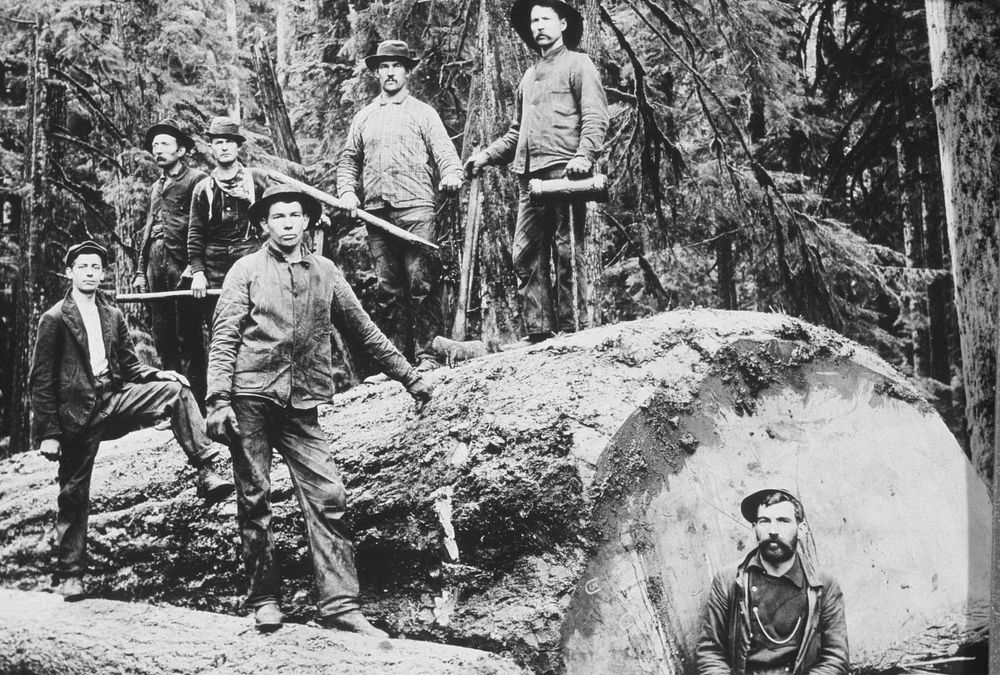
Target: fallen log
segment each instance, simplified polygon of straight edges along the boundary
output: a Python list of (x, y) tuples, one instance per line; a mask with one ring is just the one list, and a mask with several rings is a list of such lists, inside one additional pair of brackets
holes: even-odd
[(465, 648), (408, 640), (383, 640), (313, 627), (290, 625), (264, 636), (253, 629), (249, 620), (187, 609), (103, 600), (66, 603), (57, 595), (0, 589), (0, 675), (39, 673), (47, 675), (92, 675), (98, 673), (128, 673), (132, 675), (178, 675), (210, 673), (232, 675), (322, 675), (327, 673), (405, 675), (515, 675), (525, 671), (495, 655)]
[[(511, 654), (537, 672), (689, 673), (705, 593), (713, 573), (734, 565), (754, 537), (737, 512), (743, 494), (770, 483), (799, 491), (808, 515), (807, 553), (838, 578), (845, 592), (853, 667), (888, 669), (901, 664), (953, 656), (955, 647), (979, 635), (988, 613), (989, 503), (985, 489), (938, 415), (902, 377), (876, 356), (841, 336), (782, 315), (700, 310), (672, 312), (487, 356), (427, 374), (438, 384), (435, 398), (418, 417), (399, 384), (362, 385), (347, 392), (320, 413), (350, 493), (350, 517), (367, 611), (389, 632)], [(238, 613), (242, 587), (232, 502), (205, 512), (182, 472), (182, 453), (159, 432), (145, 431), (103, 446), (95, 469), (92, 526), (93, 589), (101, 597), (161, 601)], [(33, 589), (47, 585), (45, 532), (55, 500), (51, 468), (35, 456), (0, 462), (1, 584)], [(311, 617), (309, 557), (286, 470), (278, 463), (274, 471), (275, 532), (289, 613), (300, 622)]]

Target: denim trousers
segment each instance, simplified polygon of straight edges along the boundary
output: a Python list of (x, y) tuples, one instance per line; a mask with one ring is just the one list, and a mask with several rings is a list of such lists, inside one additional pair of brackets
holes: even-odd
[(239, 427), (241, 443), (230, 444), (237, 495), (237, 515), (241, 538), (243, 562), (249, 578), (249, 590), (246, 605), (252, 608), (280, 600), (281, 580), (275, 559), (273, 534), (271, 529), (270, 470), (273, 449), (285, 459), (303, 516), (314, 568), (318, 609), (321, 616), (335, 615), (359, 608), (359, 587), (352, 545), (342, 519), (346, 510), (346, 493), (324, 433), (318, 425), (317, 408), (301, 409), (282, 406), (270, 400), (258, 397), (238, 396), (231, 402)]

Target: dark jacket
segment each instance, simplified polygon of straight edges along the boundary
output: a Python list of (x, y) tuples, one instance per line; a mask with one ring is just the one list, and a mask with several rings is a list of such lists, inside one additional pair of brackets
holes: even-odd
[(525, 72), (518, 90), (515, 115), (509, 130), (485, 149), (489, 164), (512, 162), (511, 170), (518, 174), (535, 172), (550, 166), (564, 165), (575, 157), (582, 157), (592, 162), (601, 154), (609, 123), (606, 95), (596, 67), (587, 55), (569, 50), (564, 47), (547, 54)]
[[(737, 568), (736, 573), (724, 572), (717, 575), (713, 581), (700, 636), (696, 648), (697, 672), (701, 675), (744, 675), (750, 640), (750, 623), (747, 566), (758, 553), (754, 548)], [(808, 614), (802, 642), (790, 675), (847, 675), (849, 667), (849, 653), (843, 597), (838, 583), (830, 576), (816, 571), (809, 561), (800, 557), (807, 584)]]
[(339, 322), (365, 349), (387, 375), (408, 386), (420, 376), (378, 329), (363, 309), (338, 267), (329, 259), (311, 254), (304, 255), (301, 262), (291, 264), (269, 243), (262, 249), (237, 261), (226, 277), (215, 315), (208, 369), (208, 401), (228, 401), (232, 396), (249, 395), (266, 398), (282, 405), (307, 408), (329, 401), (334, 393), (331, 346), (334, 313), (338, 314)]
[[(61, 440), (77, 433), (93, 419), (101, 402), (91, 364), (86, 330), (78, 307), (70, 291), (65, 298), (42, 315), (39, 324), (29, 379), (31, 402), (34, 418), (34, 433), (38, 441), (53, 438)], [(120, 388), (126, 382), (142, 382), (152, 379), (158, 370), (139, 362), (122, 312), (97, 293), (97, 300), (112, 389)]]
[(146, 274), (149, 261), (149, 250), (151, 242), (156, 239), (162, 239), (169, 255), (178, 268), (182, 269), (187, 265), (188, 257), (187, 242), (191, 200), (195, 185), (206, 177), (206, 173), (182, 164), (177, 174), (170, 177), (168, 184), (165, 176), (161, 176), (151, 187), (146, 221), (139, 240), (139, 257), (136, 273)]

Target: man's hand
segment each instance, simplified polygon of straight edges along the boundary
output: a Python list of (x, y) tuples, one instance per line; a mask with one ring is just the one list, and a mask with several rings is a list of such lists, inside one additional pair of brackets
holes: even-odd
[(206, 421), (207, 434), (211, 439), (224, 444), (228, 444), (239, 438), (239, 426), (234, 411), (228, 403), (217, 403), (210, 405), (211, 410)]
[(140, 293), (144, 293), (148, 291), (148, 283), (145, 274), (141, 273), (134, 274), (132, 281), (132, 286), (135, 291)]
[(190, 387), (190, 382), (184, 375), (172, 370), (161, 370), (156, 373), (155, 377), (160, 380), (176, 381), (186, 387)]
[(478, 175), (487, 164), (488, 158), (484, 152), (477, 152), (470, 156), (466, 161), (464, 165), (464, 170), (466, 178), (471, 180), (473, 176)]
[(55, 438), (43, 439), (40, 445), (39, 450), (43, 457), (50, 461), (58, 461), (60, 456), (61, 444), (59, 440)]
[(356, 194), (352, 192), (349, 192), (340, 198), (340, 210), (344, 212), (352, 218), (357, 218), (360, 201)]
[(451, 174), (450, 175), (443, 177), (440, 182), (439, 187), (440, 191), (447, 193), (452, 193), (456, 192), (461, 188), (463, 181), (461, 175)]
[(591, 173), (592, 165), (592, 161), (580, 156), (576, 156), (569, 161), (565, 167), (565, 172), (567, 177), (576, 179), (585, 177)]
[(191, 287), (192, 296), (195, 298), (204, 298), (207, 294), (207, 279), (204, 272), (194, 272), (192, 276)]
[(416, 412), (422, 412), (427, 403), (430, 401), (433, 395), (433, 385), (425, 380), (419, 375), (416, 380), (406, 387), (407, 392), (411, 395), (416, 402)]

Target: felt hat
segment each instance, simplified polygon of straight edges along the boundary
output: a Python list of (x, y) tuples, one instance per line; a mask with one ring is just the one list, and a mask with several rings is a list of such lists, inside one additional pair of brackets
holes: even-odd
[(64, 257), (64, 266), (68, 268), (72, 266), (73, 262), (82, 254), (96, 254), (101, 258), (103, 266), (107, 267), (109, 258), (108, 250), (103, 246), (92, 240), (86, 240), (68, 248)]
[(179, 146), (192, 150), (195, 146), (194, 139), (180, 129), (176, 121), (170, 118), (167, 118), (153, 125), (146, 131), (144, 141), (144, 148), (151, 153), (151, 146), (154, 139), (157, 135), (163, 134), (167, 134), (172, 136), (176, 139)]
[(270, 205), (279, 201), (283, 202), (298, 201), (302, 206), (309, 220), (310, 225), (319, 220), (322, 212), (320, 204), (314, 197), (291, 186), (282, 184), (269, 187), (265, 190), (262, 196), (249, 207), (248, 215), (251, 222), (256, 223), (266, 219)]
[(212, 119), (208, 130), (205, 134), (210, 138), (227, 138), (242, 144), (246, 141), (246, 137), (241, 134), (239, 122), (228, 116), (219, 116)]
[(767, 488), (757, 491), (744, 498), (741, 503), (741, 512), (744, 518), (751, 523), (756, 523), (759, 508), (768, 495), (772, 493), (777, 492), (789, 497), (792, 502), (797, 505), (804, 519), (804, 509), (796, 496), (792, 493), (786, 490), (779, 488)]
[(384, 61), (391, 60), (401, 61), (407, 69), (412, 69), (419, 63), (420, 59), (412, 57), (408, 45), (405, 41), (397, 40), (385, 40), (379, 44), (375, 54), (366, 56), (364, 60), (367, 68), (373, 71), (377, 69), (378, 65)]
[(579, 46), (583, 33), (583, 18), (581, 13), (569, 3), (562, 0), (515, 0), (511, 6), (509, 14), (511, 24), (523, 41), (532, 49), (536, 51), (540, 50), (534, 39), (531, 29), (531, 9), (537, 5), (552, 7), (566, 21), (567, 26), (563, 34), (563, 41), (567, 48), (575, 49)]

